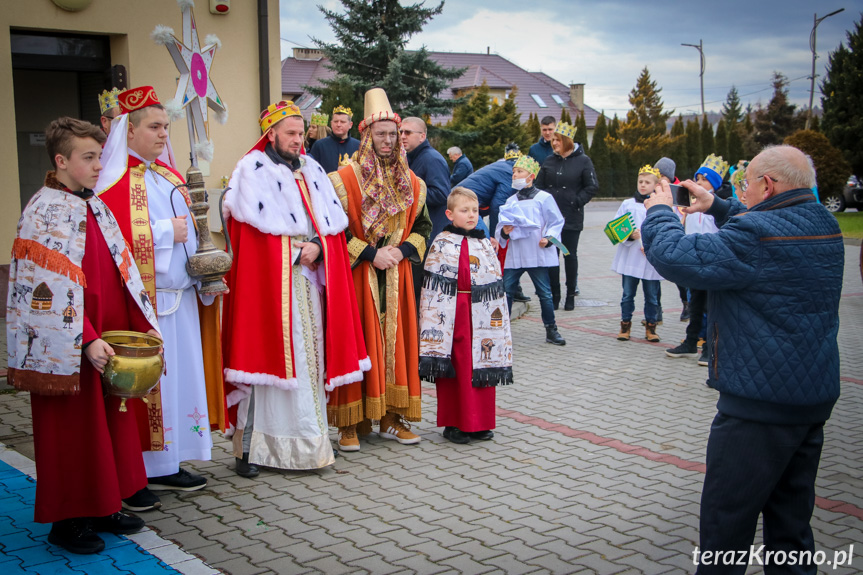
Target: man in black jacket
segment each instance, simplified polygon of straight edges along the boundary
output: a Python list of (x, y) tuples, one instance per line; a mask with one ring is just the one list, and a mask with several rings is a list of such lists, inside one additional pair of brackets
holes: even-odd
[[(580, 144), (574, 142), (575, 128), (567, 123), (561, 122), (556, 126), (552, 141), (554, 153), (543, 162), (535, 184), (537, 188), (548, 192), (554, 197), (565, 220), (561, 237), (561, 241), (570, 253), (564, 260), (566, 276), (566, 290), (565, 310), (574, 310), (574, 297), (579, 294), (577, 282), (577, 250), (579, 237), (583, 228), (584, 214), (584, 207), (597, 193), (599, 186), (592, 162)], [(560, 266), (549, 269), (554, 308), (557, 309), (561, 298), (560, 281)]]

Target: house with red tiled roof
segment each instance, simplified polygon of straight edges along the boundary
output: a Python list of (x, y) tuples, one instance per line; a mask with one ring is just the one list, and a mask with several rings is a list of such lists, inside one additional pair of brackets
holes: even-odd
[[(566, 107), (571, 117), (576, 118), (580, 112), (584, 113), (590, 140), (600, 112), (584, 104), (584, 84), (573, 83), (568, 86), (542, 72), (529, 72), (497, 54), (429, 52), (429, 57), (442, 66), (450, 68), (466, 68), (464, 74), (450, 83), (449, 90), (441, 94), (442, 98), (456, 98), (466, 95), (486, 82), (491, 98), (503, 99), (517, 86), (516, 102), (523, 122), (527, 121), (529, 114), (535, 113), (540, 119), (545, 116), (561, 117), (561, 108)], [(320, 105), (320, 99), (306, 92), (303, 87), (320, 85), (320, 80), (333, 77), (334, 73), (326, 67), (328, 61), (320, 50), (305, 48), (294, 48), (292, 57), (285, 58), (282, 63), (282, 98), (294, 100), (307, 120)], [(447, 115), (432, 118), (432, 124), (442, 124), (448, 122), (452, 117)]]

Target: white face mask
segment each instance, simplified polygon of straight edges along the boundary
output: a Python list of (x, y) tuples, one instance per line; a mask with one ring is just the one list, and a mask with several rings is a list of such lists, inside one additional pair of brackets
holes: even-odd
[(527, 182), (526, 178), (521, 178), (513, 180), (512, 184), (512, 188), (517, 190), (521, 190), (527, 187)]

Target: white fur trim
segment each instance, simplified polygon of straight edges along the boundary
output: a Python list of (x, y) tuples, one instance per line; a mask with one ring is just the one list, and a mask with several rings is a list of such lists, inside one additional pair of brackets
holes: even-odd
[(236, 427), (231, 423), (229, 421), (228, 427), (224, 433), (224, 437), (227, 439), (231, 439), (236, 431)]
[(207, 47), (214, 44), (217, 49), (221, 49), (222, 43), (218, 36), (214, 34), (208, 34), (204, 40), (204, 46)]
[(150, 36), (153, 41), (157, 44), (167, 46), (173, 44), (175, 40), (173, 29), (167, 26), (161, 25), (157, 25), (154, 29)]
[(184, 10), (187, 8), (194, 8), (194, 0), (177, 0), (177, 3), (182, 12)]
[(353, 372), (329, 379), (325, 384), (325, 390), (329, 392), (333, 391), (337, 387), (363, 380), (363, 372), (359, 370)]
[(175, 99), (171, 99), (163, 104), (168, 115), (170, 121), (172, 122), (185, 117), (185, 110), (183, 106), (179, 100)]
[[(265, 153), (254, 149), (239, 161), (232, 175), (230, 189), (225, 195), (224, 215), (248, 224), (265, 233), (280, 236), (305, 235), (308, 231), (308, 220), (297, 183), (290, 169), (283, 165), (274, 163)], [(336, 193), (325, 172), (316, 161), (308, 156), (304, 156), (305, 164), (301, 170), (310, 191), (314, 215), (322, 235), (333, 235), (341, 232), (348, 226), (348, 220)]]
[(367, 357), (359, 362), (360, 369), (364, 372), (370, 371), (372, 366), (371, 363), (370, 359), (367, 355)]
[(208, 162), (212, 161), (214, 154), (214, 146), (213, 142), (208, 140), (209, 141), (199, 142), (195, 144), (194, 149), (197, 157), (204, 160)]
[(294, 390), (298, 388), (298, 383), (296, 378), (285, 379), (274, 375), (263, 373), (253, 373), (225, 368), (224, 373), (226, 381), (236, 386), (237, 383), (248, 385), (266, 385), (285, 390)]
[(226, 403), (229, 408), (234, 406), (247, 397), (251, 395), (251, 390), (250, 386), (243, 385), (241, 386), (234, 386), (237, 388), (235, 390), (229, 393), (226, 397)]
[(229, 115), (227, 106), (223, 101), (224, 110), (215, 110), (215, 114), (216, 120), (219, 124), (223, 125), (227, 123)]

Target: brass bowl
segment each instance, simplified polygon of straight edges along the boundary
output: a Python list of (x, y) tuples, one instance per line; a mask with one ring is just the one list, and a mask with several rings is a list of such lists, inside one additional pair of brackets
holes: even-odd
[(122, 398), (120, 411), (126, 411), (125, 400), (129, 398), (144, 398), (158, 383), (164, 369), (164, 359), (161, 353), (162, 339), (146, 334), (132, 331), (110, 331), (102, 333), (102, 339), (110, 345), (115, 353), (106, 364), (102, 378), (104, 386), (109, 394)]

